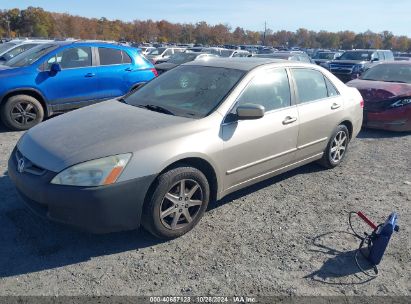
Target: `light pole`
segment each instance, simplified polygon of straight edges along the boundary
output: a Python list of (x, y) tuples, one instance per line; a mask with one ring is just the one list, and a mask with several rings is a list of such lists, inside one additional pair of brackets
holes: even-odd
[(265, 46), (266, 39), (266, 35), (267, 27), (266, 22), (265, 20), (264, 27), (263, 42), (263, 46)]
[(10, 24), (10, 20), (6, 20), (6, 21), (8, 28), (8, 36), (10, 39), (11, 35)]

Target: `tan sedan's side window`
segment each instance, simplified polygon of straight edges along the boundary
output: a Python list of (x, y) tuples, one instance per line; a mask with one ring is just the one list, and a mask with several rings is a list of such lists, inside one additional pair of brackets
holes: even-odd
[(329, 97), (338, 96), (339, 94), (339, 93), (335, 87), (328, 78), (324, 77), (325, 79), (328, 91), (328, 95)]
[(276, 69), (274, 70), (262, 71), (252, 79), (241, 95), (238, 100), (238, 105), (247, 104), (256, 104), (264, 106), (266, 111), (287, 107), (291, 105), (291, 97), (288, 77), (285, 69)]
[(310, 69), (292, 69), (293, 75), (297, 89), (299, 101), (301, 103), (303, 103), (325, 98), (329, 97), (328, 96), (328, 92), (324, 77), (322, 73), (318, 71)]

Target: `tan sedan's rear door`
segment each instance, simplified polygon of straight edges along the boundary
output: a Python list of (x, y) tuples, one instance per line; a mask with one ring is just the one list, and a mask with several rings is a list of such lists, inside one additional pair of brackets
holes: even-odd
[(296, 157), (298, 161), (304, 159), (320, 154), (325, 150), (330, 137), (337, 126), (341, 122), (343, 115), (344, 102), (342, 97), (331, 82), (318, 70), (306, 68), (292, 68), (291, 72), (294, 82), (296, 90), (296, 98), (298, 102), (299, 126), (299, 132)]

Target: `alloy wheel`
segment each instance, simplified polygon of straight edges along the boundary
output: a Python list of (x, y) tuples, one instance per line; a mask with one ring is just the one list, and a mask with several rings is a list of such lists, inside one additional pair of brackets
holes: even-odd
[(33, 121), (37, 119), (37, 115), (38, 115), (36, 107), (31, 103), (22, 101), (17, 103), (13, 106), (13, 107), (11, 111), (11, 117), (17, 124), (22, 125), (26, 125)]
[(190, 179), (183, 179), (174, 184), (165, 195), (160, 207), (160, 219), (162, 224), (167, 228), (173, 230), (181, 229), (188, 225), (195, 220), (198, 215), (204, 200), (203, 191), (198, 182)]
[(334, 138), (334, 139), (331, 146), (330, 152), (330, 156), (333, 162), (337, 163), (341, 161), (345, 153), (347, 147), (348, 141), (348, 137), (345, 131), (339, 131)]

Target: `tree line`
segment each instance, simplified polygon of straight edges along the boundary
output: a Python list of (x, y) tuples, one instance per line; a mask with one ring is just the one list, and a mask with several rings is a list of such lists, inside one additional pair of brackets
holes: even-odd
[(39, 7), (30, 7), (22, 10), (18, 9), (0, 10), (0, 37), (32, 37), (89, 39), (140, 42), (195, 43), (211, 45), (233, 44), (237, 45), (244, 44), (264, 44), (270, 46), (295, 46), (309, 48), (325, 48), (340, 49), (363, 48), (380, 48), (401, 51), (411, 51), (411, 39), (406, 36), (397, 36), (388, 30), (380, 33), (376, 33), (369, 30), (362, 33), (356, 33), (352, 31), (329, 32), (324, 30), (318, 32), (301, 28), (294, 32), (283, 30), (250, 31), (241, 27), (232, 28), (226, 24), (211, 25), (204, 21), (196, 23), (171, 23), (165, 20), (158, 21), (137, 19), (131, 22), (124, 22), (120, 20), (109, 20), (105, 18), (89, 18), (62, 13), (49, 12)]

